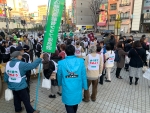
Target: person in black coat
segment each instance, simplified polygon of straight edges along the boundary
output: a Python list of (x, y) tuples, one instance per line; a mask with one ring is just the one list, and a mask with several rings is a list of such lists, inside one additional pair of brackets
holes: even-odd
[(0, 63), (2, 63), (3, 57), (4, 52), (5, 54), (5, 43), (2, 42), (2, 44), (0, 44)]
[(142, 35), (141, 39), (140, 40), (142, 46), (145, 51), (148, 50), (149, 50), (149, 48), (148, 37), (147, 39), (145, 35)]
[(131, 39), (128, 39), (126, 44), (125, 47), (125, 52), (129, 52), (132, 47), (133, 43)]
[(130, 85), (132, 85), (132, 80), (134, 76), (135, 78), (135, 85), (139, 84), (138, 83), (139, 77), (142, 76), (142, 68), (145, 64), (146, 66), (146, 51), (143, 49), (141, 44), (140, 41), (135, 41), (133, 45), (133, 47), (129, 52), (128, 56), (130, 59), (129, 66), (130, 64), (129, 75), (130, 81)]
[[(24, 53), (22, 57), (22, 61), (27, 63), (31, 63), (29, 52), (30, 50), (28, 49), (30, 49), (28, 45), (24, 45), (23, 49), (24, 51)], [(31, 70), (27, 71), (25, 75), (26, 75), (26, 81), (28, 86), (27, 90), (29, 95), (29, 99), (30, 97), (30, 82)], [(35, 100), (31, 99), (30, 100), (30, 102), (33, 102)]]
[(39, 58), (42, 51), (42, 46), (43, 40), (41, 40), (41, 41), (37, 43), (36, 48), (36, 56)]
[(111, 50), (114, 50), (115, 44), (116, 43), (115, 40), (114, 34), (111, 34), (110, 38), (109, 43), (111, 47)]

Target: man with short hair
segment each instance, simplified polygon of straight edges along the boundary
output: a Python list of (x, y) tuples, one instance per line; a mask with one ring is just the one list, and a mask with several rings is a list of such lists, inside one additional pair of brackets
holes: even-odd
[(80, 58), (78, 58), (74, 55), (75, 51), (75, 47), (72, 45), (68, 45), (66, 48), (65, 53), (66, 51), (67, 57), (65, 59), (58, 62), (58, 69), (57, 73), (58, 85), (61, 86), (62, 86), (62, 101), (65, 105), (67, 113), (76, 113), (77, 111), (78, 105), (82, 100), (82, 87), (85, 90), (87, 90), (87, 84), (86, 71), (84, 63), (84, 60)]
[(24, 36), (23, 37), (24, 43), (23, 41), (22, 46), (27, 45), (28, 45), (30, 49), (29, 48), (30, 51), (29, 52), (31, 60), (32, 62), (33, 60), (33, 45), (30, 39), (28, 39), (26, 35)]

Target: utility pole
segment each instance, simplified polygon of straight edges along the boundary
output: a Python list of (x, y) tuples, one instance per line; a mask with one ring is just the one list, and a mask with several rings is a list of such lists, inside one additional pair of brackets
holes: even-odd
[(4, 3), (4, 9), (5, 13), (6, 23), (7, 32), (9, 33), (9, 22), (7, 14), (7, 10), (6, 5), (8, 5)]

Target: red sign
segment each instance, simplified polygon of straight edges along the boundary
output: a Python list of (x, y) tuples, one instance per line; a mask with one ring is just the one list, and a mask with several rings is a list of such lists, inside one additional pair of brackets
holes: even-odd
[(90, 41), (94, 41), (94, 35), (95, 34), (92, 33), (88, 34), (88, 36), (90, 39)]
[(0, 4), (6, 4), (6, 0), (0, 0)]

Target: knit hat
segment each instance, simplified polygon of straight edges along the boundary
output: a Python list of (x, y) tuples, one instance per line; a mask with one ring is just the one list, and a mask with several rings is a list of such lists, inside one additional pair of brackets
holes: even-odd
[(10, 56), (12, 57), (10, 58), (15, 58), (19, 56), (20, 56), (24, 55), (19, 51), (14, 51)]

